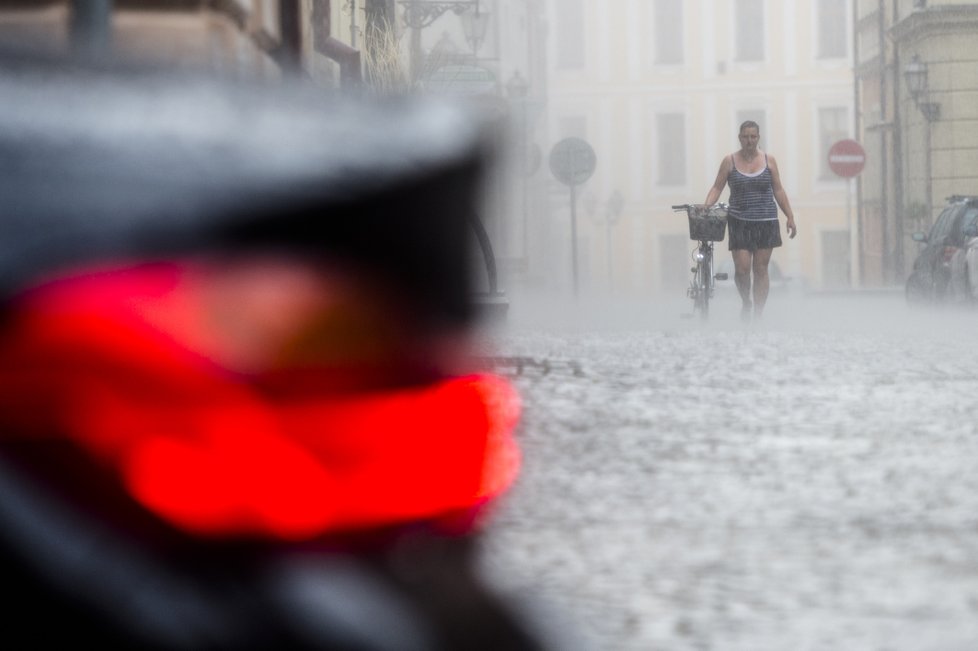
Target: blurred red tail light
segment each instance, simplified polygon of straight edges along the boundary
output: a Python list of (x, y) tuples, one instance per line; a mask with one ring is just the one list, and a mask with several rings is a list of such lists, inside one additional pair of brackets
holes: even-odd
[[(210, 276), (185, 263), (166, 263), (79, 274), (35, 288), (15, 303), (0, 351), (0, 437), (22, 441), (64, 440), (82, 449), (95, 465), (105, 468), (137, 503), (163, 521), (191, 534), (217, 537), (254, 536), (298, 541), (342, 531), (386, 527), (415, 520), (457, 519), (458, 513), (480, 508), (506, 490), (515, 479), (521, 461), (513, 434), (521, 410), (518, 395), (505, 379), (488, 373), (442, 377), (412, 384), (337, 387), (331, 355), (309, 358), (293, 387), (281, 380), (271, 392), (261, 382), (261, 367), (245, 372), (228, 367), (208, 344), (225, 331), (206, 326), (194, 299), (209, 294)], [(151, 318), (161, 310), (185, 315), (168, 321)], [(321, 328), (325, 337), (334, 338), (335, 328)], [(344, 320), (350, 318), (348, 303), (342, 302)], [(230, 326), (241, 327), (246, 310)], [(350, 359), (341, 358), (343, 372), (349, 370)]]

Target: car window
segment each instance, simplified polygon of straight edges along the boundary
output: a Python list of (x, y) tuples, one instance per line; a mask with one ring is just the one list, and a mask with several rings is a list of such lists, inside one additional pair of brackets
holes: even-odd
[(938, 218), (931, 230), (928, 238), (930, 243), (936, 243), (944, 239), (949, 234), (956, 213), (960, 210), (960, 206), (953, 206), (945, 209)]
[(970, 233), (974, 234), (977, 227), (978, 229), (978, 206), (969, 206), (966, 210), (961, 220), (960, 233), (963, 235)]

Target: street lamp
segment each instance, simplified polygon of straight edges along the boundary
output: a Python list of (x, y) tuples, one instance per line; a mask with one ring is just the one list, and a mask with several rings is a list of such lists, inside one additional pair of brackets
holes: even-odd
[(940, 114), (940, 104), (926, 101), (928, 90), (928, 73), (927, 64), (921, 61), (918, 55), (914, 55), (911, 60), (904, 68), (904, 77), (910, 94), (915, 104), (929, 123), (938, 119)]
[(462, 24), (464, 36), (467, 42), (472, 48), (474, 57), (478, 57), (478, 51), (486, 35), (489, 22), (489, 14), (486, 12), (480, 12), (479, 4), (476, 2), (474, 11), (469, 11), (462, 13), (460, 17)]
[(515, 70), (513, 74), (506, 84), (506, 89), (508, 96), (514, 99), (522, 99), (526, 97), (529, 89), (529, 83), (522, 75), (519, 70)]
[(528, 259), (528, 217), (527, 178), (528, 174), (527, 157), (528, 152), (527, 113), (526, 99), (530, 88), (529, 82), (522, 76), (519, 70), (515, 70), (511, 78), (506, 82), (505, 87), (507, 95), (513, 104), (519, 104), (518, 146), (518, 161), (521, 191), (522, 242), (524, 259)]
[(931, 126), (939, 117), (940, 111), (940, 105), (936, 103), (927, 101), (928, 89), (928, 72), (927, 65), (915, 54), (909, 63), (904, 66), (904, 76), (908, 90), (915, 104), (926, 120), (928, 128), (924, 129), (925, 169), (924, 175), (926, 180), (925, 192), (928, 218), (932, 217), (933, 211), (932, 184), (932, 159)]

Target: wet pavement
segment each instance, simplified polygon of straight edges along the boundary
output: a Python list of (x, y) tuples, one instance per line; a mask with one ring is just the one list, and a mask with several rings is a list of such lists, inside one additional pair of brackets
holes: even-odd
[(774, 295), (762, 323), (742, 325), (735, 296), (719, 296), (709, 323), (683, 317), (689, 306), (683, 300), (567, 300), (513, 294), (508, 323), (488, 332), (488, 348), (496, 356), (548, 362), (505, 367), (523, 396), (525, 410), (520, 436), (524, 454), (524, 473), (490, 525), (483, 566), (502, 588), (538, 601), (556, 614), (579, 648), (621, 651), (660, 649), (783, 650), (971, 650), (978, 647), (978, 347), (974, 343), (978, 310), (909, 311), (899, 293), (838, 296)]

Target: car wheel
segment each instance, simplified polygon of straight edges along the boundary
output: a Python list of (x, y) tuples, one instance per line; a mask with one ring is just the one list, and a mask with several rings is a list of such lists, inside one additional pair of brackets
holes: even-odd
[(932, 299), (936, 302), (941, 303), (948, 303), (953, 297), (953, 290), (950, 272), (945, 268), (941, 268), (934, 274), (931, 295)]

